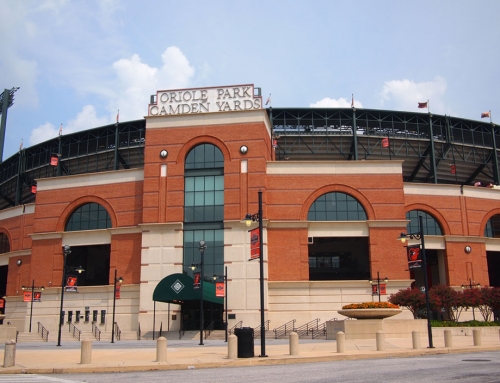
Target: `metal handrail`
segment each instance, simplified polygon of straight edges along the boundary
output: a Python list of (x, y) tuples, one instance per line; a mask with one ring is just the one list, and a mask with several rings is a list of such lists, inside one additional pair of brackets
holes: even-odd
[(37, 322), (38, 324), (38, 332), (41, 336), (43, 341), (47, 342), (48, 340), (49, 331), (40, 323), (42, 322)]
[(317, 318), (299, 327), (294, 329), (293, 331), (297, 333), (299, 337), (302, 336), (308, 336), (311, 331), (315, 329), (317, 330), (319, 327), (320, 318)]
[(121, 331), (117, 323), (118, 322), (114, 322), (115, 339), (119, 341), (121, 337)]
[(141, 340), (141, 335), (140, 322), (138, 322), (137, 338), (137, 340)]
[(312, 339), (316, 339), (318, 337), (322, 336), (326, 336), (326, 322), (331, 321), (337, 321), (337, 318), (333, 318), (327, 321), (326, 321), (319, 325), (318, 329), (312, 329), (311, 332)]
[(273, 329), (273, 330), (275, 333), (275, 339), (277, 339), (282, 336), (287, 334), (287, 332), (292, 332), (295, 326), (295, 324), (296, 320), (294, 319), (277, 328)]
[(242, 326), (243, 321), (239, 321), (239, 322), (235, 324), (232, 328), (228, 330), (228, 333), (231, 334), (233, 333), (235, 328), (241, 328)]
[(80, 341), (81, 335), (81, 331), (75, 327), (73, 323), (71, 321), (69, 324), (69, 331), (73, 337), (79, 341)]
[[(207, 327), (204, 331), (204, 338), (207, 340), (214, 328), (214, 321), (212, 321)], [(207, 334), (208, 331), (208, 336)]]
[(100, 341), (101, 331), (98, 327), (97, 328), (96, 322), (92, 322), (92, 333), (97, 341)]
[[(254, 338), (260, 337), (261, 333), (261, 326), (259, 325), (260, 326), (256, 326), (254, 332)], [(265, 331), (268, 331), (269, 329), (270, 320), (268, 320), (264, 322), (264, 325)]]

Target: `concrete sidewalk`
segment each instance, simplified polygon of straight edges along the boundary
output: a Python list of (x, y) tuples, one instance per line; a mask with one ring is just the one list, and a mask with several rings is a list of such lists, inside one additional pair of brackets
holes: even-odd
[[(427, 336), (420, 339), (421, 349), (413, 350), (412, 339), (395, 338), (385, 339), (385, 351), (376, 351), (376, 340), (346, 340), (345, 345), (345, 353), (336, 353), (336, 341), (314, 340), (299, 340), (299, 355), (291, 356), (288, 341), (280, 340), (266, 339), (266, 357), (259, 357), (261, 347), (257, 340), (254, 345), (255, 357), (249, 358), (228, 359), (228, 346), (224, 341), (206, 340), (204, 345), (199, 345), (197, 341), (191, 340), (172, 342), (167, 347), (167, 362), (156, 362), (156, 341), (137, 341), (137, 348), (131, 340), (126, 344), (120, 342), (102, 347), (94, 342), (91, 364), (80, 364), (81, 349), (77, 348), (66, 349), (50, 343), (31, 347), (17, 347), (15, 366), (0, 369), (0, 374), (26, 373), (30, 374), (115, 372), (206, 368), (321, 362), (328, 361), (413, 356), (452, 353), (463, 353), (500, 350), (500, 340), (498, 336), (482, 336), (482, 346), (473, 346), (473, 336), (453, 336), (453, 347), (444, 348), (444, 337), (434, 337), (434, 348), (429, 349)], [(3, 361), (4, 349), (0, 353)]]

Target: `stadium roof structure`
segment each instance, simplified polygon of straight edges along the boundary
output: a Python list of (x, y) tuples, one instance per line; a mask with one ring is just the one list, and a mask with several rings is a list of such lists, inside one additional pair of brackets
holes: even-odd
[[(395, 160), (402, 161), (403, 182), (469, 185), (477, 182), (500, 184), (497, 142), (500, 142), (500, 128), (494, 124), (437, 114), (351, 108), (267, 108), (272, 127), (273, 142), (277, 161), (346, 161)], [(32, 191), (37, 179), (87, 173), (144, 167), (144, 148), (146, 136), (146, 120), (140, 119), (96, 128), (60, 136), (28, 148), (24, 148), (0, 164), (0, 210), (10, 207), (33, 202), (35, 197)]]

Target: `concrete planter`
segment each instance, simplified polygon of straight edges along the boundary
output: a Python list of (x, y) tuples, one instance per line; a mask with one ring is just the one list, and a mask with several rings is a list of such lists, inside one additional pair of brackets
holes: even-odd
[(347, 317), (357, 319), (382, 319), (394, 316), (402, 312), (402, 309), (382, 308), (369, 308), (367, 309), (354, 309), (338, 310), (338, 313)]

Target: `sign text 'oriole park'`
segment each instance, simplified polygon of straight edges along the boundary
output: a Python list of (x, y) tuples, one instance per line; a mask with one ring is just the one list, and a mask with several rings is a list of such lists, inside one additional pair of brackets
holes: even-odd
[(239, 86), (217, 87), (190, 89), (157, 91), (156, 97), (153, 96), (148, 108), (148, 116), (178, 115), (187, 114), (240, 111), (258, 109), (262, 109), (262, 98), (260, 94), (260, 88), (256, 88), (252, 85), (237, 85)]

